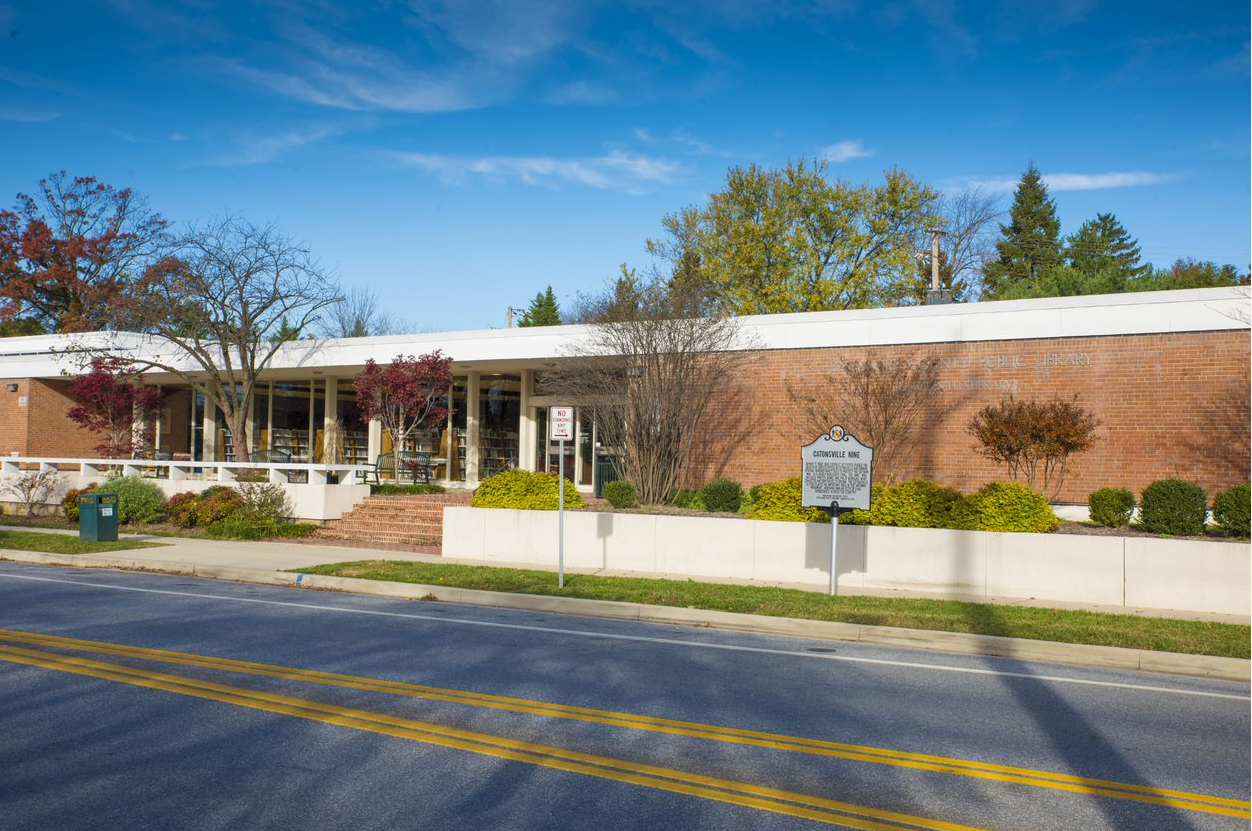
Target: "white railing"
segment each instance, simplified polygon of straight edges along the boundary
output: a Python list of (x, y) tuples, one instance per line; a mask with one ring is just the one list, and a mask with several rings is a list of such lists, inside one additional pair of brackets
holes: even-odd
[[(106, 476), (110, 470), (120, 470), (124, 475), (147, 476), (175, 481), (188, 480), (213, 480), (224, 483), (234, 482), (248, 471), (267, 474), (268, 481), (283, 484), (292, 482), (292, 474), (305, 474), (308, 484), (331, 485), (349, 485), (357, 483), (359, 471), (372, 470), (374, 466), (343, 464), (232, 462), (175, 460), (71, 458), (10, 456), (0, 458), (0, 475), (19, 474), (24, 467), (63, 472), (76, 467), (81, 476)], [(332, 474), (336, 475), (337, 484), (329, 481)]]

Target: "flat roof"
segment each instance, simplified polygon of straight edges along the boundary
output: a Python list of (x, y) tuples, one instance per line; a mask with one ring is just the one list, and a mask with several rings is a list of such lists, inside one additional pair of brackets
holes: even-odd
[[(737, 317), (744, 347), (764, 350), (1041, 339), (1249, 329), (1249, 290), (1245, 287), (1214, 288), (1071, 297)], [(308, 378), (312, 373), (331, 377), (355, 374), (369, 357), (381, 362), (400, 354), (421, 354), (438, 349), (453, 359), (453, 371), (507, 372), (535, 368), (575, 355), (590, 331), (588, 326), (572, 325), (302, 341), (285, 344), (264, 374), (269, 379)], [(141, 359), (161, 353), (161, 344), (141, 334), (120, 332), (29, 336), (0, 339), (0, 378), (50, 378), (78, 372), (88, 349), (106, 348)]]

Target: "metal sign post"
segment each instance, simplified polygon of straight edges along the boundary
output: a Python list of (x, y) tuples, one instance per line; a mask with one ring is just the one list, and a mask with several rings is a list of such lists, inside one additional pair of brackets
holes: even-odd
[(873, 449), (863, 444), (838, 425), (801, 449), (802, 459), (802, 506), (820, 508), (831, 516), (830, 574), (829, 595), (837, 595), (837, 551), (839, 516), (852, 510), (870, 510)]
[(574, 407), (550, 407), (549, 412), (549, 441), (558, 441), (559, 449), (558, 469), (559, 473), (558, 540), (558, 587), (564, 589), (564, 512), (565, 490), (564, 461), (566, 440), (574, 440)]

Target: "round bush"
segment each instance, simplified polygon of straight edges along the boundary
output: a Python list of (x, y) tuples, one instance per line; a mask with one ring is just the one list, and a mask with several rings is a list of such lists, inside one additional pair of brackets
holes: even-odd
[(871, 490), (870, 525), (927, 528), (942, 528), (951, 527), (953, 509), (964, 499), (958, 490), (923, 480), (914, 480), (885, 488), (875, 495)]
[[(471, 501), (472, 507), (521, 509), (528, 510), (557, 510), (560, 506), (557, 474), (511, 469), (483, 480), (475, 491)], [(567, 479), (565, 483), (565, 508), (580, 508), (585, 506), (584, 499), (571, 481)]]
[(265, 482), (263, 483), (243, 483), (238, 487), (244, 503), (245, 513), (250, 519), (278, 523), (294, 514), (294, 508), (287, 496), (286, 490), (281, 484)]
[(604, 497), (614, 508), (623, 509), (633, 508), (639, 505), (635, 488), (630, 482), (623, 480), (615, 480), (604, 485), (603, 492)]
[(1246, 484), (1234, 487), (1217, 495), (1213, 504), (1213, 518), (1215, 523), (1223, 532), (1236, 537), (1247, 538), (1252, 535), (1252, 506), (1252, 488)]
[(1154, 482), (1143, 490), (1140, 506), (1140, 520), (1146, 529), (1155, 533), (1176, 536), (1192, 536), (1203, 534), (1207, 507), (1207, 492), (1196, 483), (1175, 479), (1166, 479)]
[(198, 496), (195, 492), (180, 492), (170, 497), (166, 505), (167, 519), (180, 527), (189, 528), (196, 524), (196, 512)]
[(150, 524), (164, 520), (166, 499), (163, 492), (154, 482), (135, 476), (115, 476), (110, 478), (100, 487), (98, 492), (117, 493), (119, 504), (118, 513), (119, 522), (124, 524), (139, 523)]
[(201, 493), (195, 502), (195, 525), (203, 527), (243, 514), (245, 510), (245, 503), (242, 495), (232, 488), (225, 486), (212, 486)]
[(1127, 526), (1131, 520), (1136, 503), (1132, 492), (1122, 488), (1102, 488), (1089, 495), (1088, 504), (1091, 521), (1104, 526), (1114, 528)]
[(754, 497), (752, 511), (747, 516), (752, 519), (779, 521), (827, 523), (831, 520), (829, 515), (817, 508), (805, 508), (801, 506), (802, 496), (800, 477), (795, 477), (784, 481), (759, 485), (751, 489)]
[(985, 486), (975, 494), (960, 500), (951, 511), (952, 526), (959, 529), (1001, 532), (1016, 532), (1045, 533), (1054, 530), (1060, 522), (1044, 497), (1023, 484), (1014, 482), (995, 482)]
[(79, 496), (85, 494), (93, 492), (98, 489), (98, 485), (93, 483), (82, 489), (69, 489), (61, 502), (63, 512), (69, 522), (76, 523), (79, 521)]
[(710, 481), (701, 491), (706, 510), (716, 512), (724, 512), (733, 513), (739, 510), (743, 495), (743, 489), (739, 483), (729, 479), (723, 478)]

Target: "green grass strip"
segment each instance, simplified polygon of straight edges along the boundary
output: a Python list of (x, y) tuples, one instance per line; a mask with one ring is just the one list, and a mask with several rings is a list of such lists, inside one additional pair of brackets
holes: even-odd
[(1145, 617), (1082, 611), (921, 599), (854, 596), (831, 597), (821, 593), (784, 588), (638, 578), (567, 575), (565, 590), (559, 590), (555, 573), (545, 571), (369, 559), (290, 570), (297, 572), (514, 593), (616, 601), (881, 626), (966, 633), (1069, 643), (1101, 645), (1249, 659), (1252, 627), (1233, 624)]
[(164, 544), (143, 541), (125, 540), (102, 542), (86, 542), (74, 537), (62, 534), (19, 531), (0, 531), (0, 549), (15, 550), (63, 554), (85, 554), (154, 547), (158, 547)]

